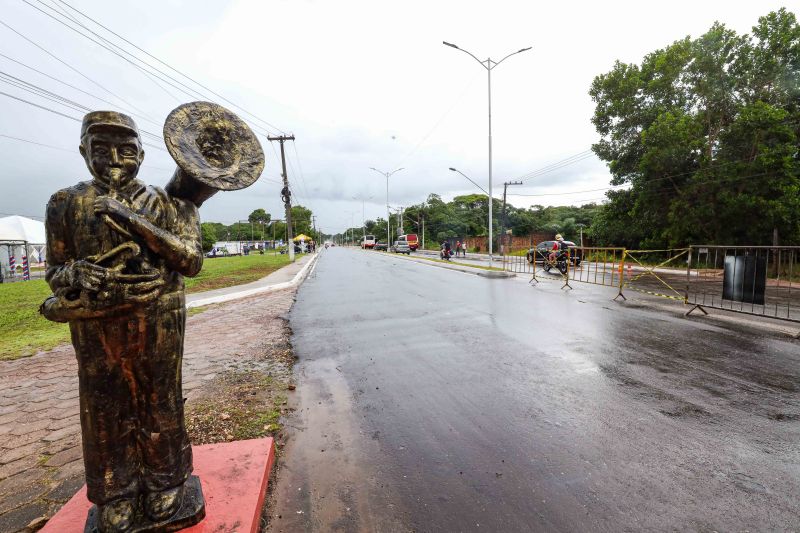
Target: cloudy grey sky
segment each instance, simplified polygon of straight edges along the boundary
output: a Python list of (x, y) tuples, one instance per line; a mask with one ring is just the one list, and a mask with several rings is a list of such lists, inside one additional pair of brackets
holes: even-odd
[[(115, 109), (132, 113), (141, 129), (159, 135), (168, 112), (182, 102), (212, 98), (240, 113), (259, 133), (292, 132), (298, 140), (286, 146), (294, 201), (312, 208), (325, 232), (335, 232), (360, 223), (363, 197), (367, 219), (385, 215), (386, 179), (369, 169), (406, 168), (390, 179), (389, 202), (393, 207), (420, 202), (432, 191), (448, 199), (477, 189), (447, 168), (453, 165), (487, 188), (487, 72), (466, 54), (442, 45), (444, 39), (478, 55), (498, 60), (515, 50), (532, 45), (532, 50), (512, 57), (492, 72), (495, 197), (501, 197), (503, 180), (525, 178), (510, 200), (516, 206), (578, 204), (602, 199), (603, 192), (575, 192), (608, 187), (609, 176), (604, 165), (591, 155), (547, 173), (535, 172), (586, 150), (598, 138), (589, 120), (594, 109), (587, 92), (593, 77), (610, 69), (615, 61), (640, 62), (643, 55), (687, 35), (700, 36), (716, 19), (741, 33), (748, 32), (759, 16), (782, 6), (798, 12), (798, 0), (641, 2), (425, 1), (193, 0), (148, 0), (112, 2), (97, 0), (0, 0), (0, 95), (0, 213), (41, 216), (50, 193), (89, 177), (78, 151), (79, 122), (14, 99), (7, 94), (79, 119), (83, 113), (20, 89), (20, 79), (91, 109)], [(279, 194), (280, 162), (275, 149), (260, 135), (268, 162), (261, 180), (246, 190), (215, 195), (200, 211), (204, 220), (231, 223), (261, 206), (276, 218), (283, 217)], [(65, 26), (76, 21), (184, 83), (159, 81)], [(160, 141), (150, 138), (141, 178), (150, 184), (165, 185), (175, 166)], [(106, 32), (68, 6), (77, 9), (235, 104), (235, 108)], [(49, 145), (38, 146), (8, 137)]]

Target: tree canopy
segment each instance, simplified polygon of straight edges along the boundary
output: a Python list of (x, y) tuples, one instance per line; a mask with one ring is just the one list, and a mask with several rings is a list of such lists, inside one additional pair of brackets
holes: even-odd
[(800, 28), (794, 14), (784, 9), (761, 16), (749, 35), (739, 35), (718, 22), (696, 40), (686, 37), (647, 55), (639, 65), (617, 62), (610, 71), (595, 78), (589, 92), (596, 106), (592, 121), (601, 137), (592, 150), (609, 165), (613, 185), (625, 187), (607, 193), (609, 201), (602, 207), (591, 228), (592, 236), (601, 243), (634, 247), (656, 247), (702, 243), (737, 244), (771, 244), (775, 232), (783, 244), (800, 244), (800, 158), (797, 151), (800, 134)]
[[(452, 201), (446, 202), (437, 194), (431, 193), (424, 202), (404, 208), (402, 233), (415, 233), (421, 236), (424, 219), (426, 242), (433, 244), (443, 240), (470, 237), (486, 237), (488, 233), (488, 197), (484, 194), (472, 194), (455, 197)], [(581, 206), (549, 206), (534, 205), (523, 209), (506, 204), (506, 223), (502, 224), (502, 201), (495, 199), (493, 207), (493, 226), (495, 239), (505, 227), (515, 235), (529, 235), (535, 232), (563, 233), (566, 239), (578, 240), (580, 225), (588, 227), (592, 222), (599, 208), (595, 203)], [(386, 220), (382, 217), (375, 220), (367, 220), (364, 225), (367, 234), (373, 234), (382, 242), (386, 240)], [(359, 226), (345, 230), (346, 240), (352, 235), (357, 242), (365, 231)], [(392, 239), (397, 235), (398, 216), (392, 215)], [(343, 235), (337, 234), (336, 239)]]

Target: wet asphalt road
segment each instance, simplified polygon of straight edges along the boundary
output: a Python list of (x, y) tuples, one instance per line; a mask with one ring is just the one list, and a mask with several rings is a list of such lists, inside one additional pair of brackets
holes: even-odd
[(375, 253), (335, 248), (325, 252), (299, 292), (290, 318), (298, 364), (294, 415), (289, 421), (290, 435), (272, 501), (271, 531), (683, 531), (798, 530), (800, 526), (800, 344), (795, 340), (680, 314), (655, 310), (632, 302), (612, 303), (610, 289), (585, 285), (567, 293), (554, 283), (531, 287), (522, 279), (492, 280)]

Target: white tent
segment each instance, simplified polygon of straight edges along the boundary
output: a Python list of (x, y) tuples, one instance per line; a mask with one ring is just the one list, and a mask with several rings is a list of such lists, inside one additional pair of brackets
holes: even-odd
[(22, 264), (22, 256), (27, 255), (31, 264), (45, 262), (45, 251), (46, 237), (45, 226), (43, 222), (20, 216), (14, 215), (0, 218), (0, 266), (7, 274), (9, 266), (9, 256), (15, 256), (17, 267)]
[(44, 245), (46, 242), (45, 226), (43, 222), (20, 216), (15, 215), (6, 217), (0, 218), (0, 243), (11, 242), (20, 242), (37, 245)]

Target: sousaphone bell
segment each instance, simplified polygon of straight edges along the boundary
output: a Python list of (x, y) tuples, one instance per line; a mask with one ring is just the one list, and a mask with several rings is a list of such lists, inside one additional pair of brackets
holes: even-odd
[(199, 101), (181, 105), (172, 111), (166, 119), (163, 132), (166, 146), (178, 167), (165, 189), (169, 195), (191, 201), (198, 207), (218, 191), (230, 191), (246, 188), (257, 180), (264, 168), (264, 152), (256, 136), (246, 123), (231, 111), (215, 103)]

